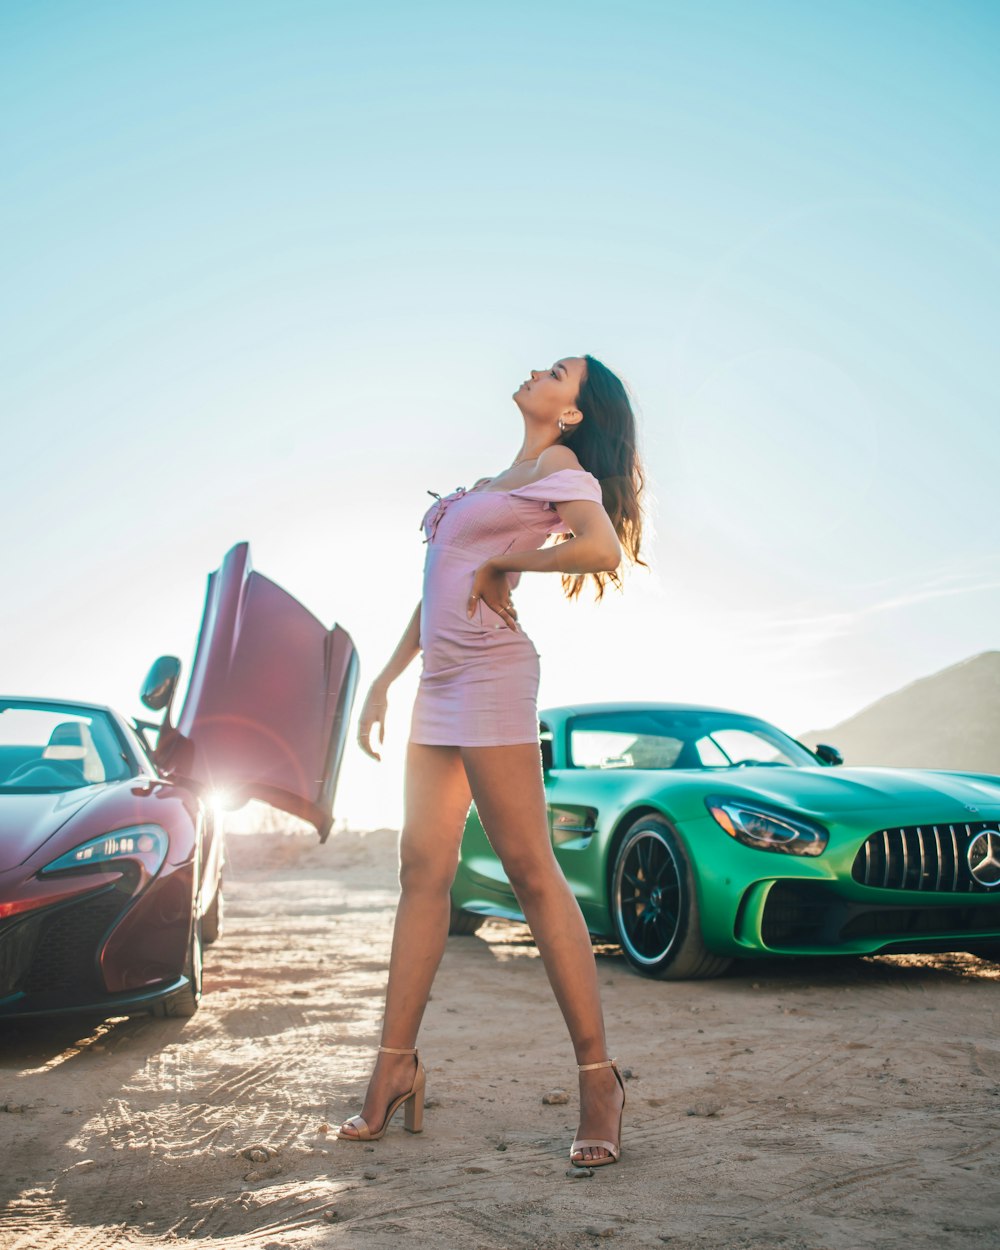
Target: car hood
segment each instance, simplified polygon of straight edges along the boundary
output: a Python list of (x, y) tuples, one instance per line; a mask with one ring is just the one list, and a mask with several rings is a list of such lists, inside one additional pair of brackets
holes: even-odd
[(106, 784), (82, 787), (57, 793), (41, 794), (0, 794), (0, 872), (15, 868), (27, 859), (71, 818), (108, 788)]
[(755, 796), (782, 805), (810, 811), (816, 814), (919, 806), (927, 811), (929, 819), (967, 819), (969, 810), (1000, 808), (1000, 777), (927, 769), (879, 767), (822, 767), (797, 769), (749, 768), (729, 771), (717, 777), (715, 788), (720, 792), (737, 792), (744, 796), (750, 791)]

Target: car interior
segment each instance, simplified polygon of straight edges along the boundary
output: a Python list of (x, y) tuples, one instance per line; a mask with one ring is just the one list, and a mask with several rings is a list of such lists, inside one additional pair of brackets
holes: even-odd
[[(101, 717), (58, 720), (50, 714), (48, 719), (55, 720), (44, 741), (33, 743), (22, 739), (32, 737), (28, 711), (7, 708), (0, 718), (20, 720), (22, 742), (11, 742), (10, 726), (0, 742), (0, 786), (13, 789), (66, 789), (97, 784), (130, 775), (112, 730)], [(32, 709), (36, 724), (40, 709)]]

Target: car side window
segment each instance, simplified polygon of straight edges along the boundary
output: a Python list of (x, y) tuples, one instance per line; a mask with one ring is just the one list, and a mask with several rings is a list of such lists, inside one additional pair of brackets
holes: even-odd
[(660, 734), (619, 729), (607, 729), (600, 726), (582, 724), (574, 727), (571, 733), (571, 758), (574, 767), (596, 769), (668, 769), (674, 766), (683, 747), (683, 740), (668, 733)]

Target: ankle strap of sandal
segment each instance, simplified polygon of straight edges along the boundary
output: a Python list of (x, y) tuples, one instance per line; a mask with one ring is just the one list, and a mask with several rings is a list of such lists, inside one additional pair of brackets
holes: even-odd
[(612, 1059), (585, 1064), (577, 1064), (579, 1070), (585, 1070), (598, 1068), (612, 1066), (616, 1063), (616, 1059), (612, 1058)]
[(389, 1053), (402, 1054), (417, 1054), (417, 1048), (395, 1048), (379, 1045), (378, 1050)]

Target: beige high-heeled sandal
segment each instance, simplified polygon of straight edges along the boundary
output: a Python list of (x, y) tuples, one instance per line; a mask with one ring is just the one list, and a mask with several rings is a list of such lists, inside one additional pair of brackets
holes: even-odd
[[(621, 1154), (622, 1121), (625, 1102), (625, 1088), (622, 1076), (618, 1068), (616, 1059), (612, 1059), (586, 1064), (577, 1065), (580, 1071), (611, 1066), (622, 1090), (623, 1098), (619, 1117), (617, 1142), (598, 1139), (578, 1139), (573, 1142), (570, 1151), (570, 1162), (576, 1166), (592, 1168), (618, 1162)], [(589, 1146), (598, 1146), (603, 1147), (610, 1152), (606, 1157), (574, 1159), (575, 1153)]]
[(339, 1140), (362, 1141), (372, 1141), (381, 1139), (398, 1107), (405, 1103), (404, 1126), (409, 1132), (422, 1132), (422, 1126), (426, 1073), (418, 1053), (418, 1048), (393, 1048), (380, 1045), (378, 1051), (396, 1054), (413, 1054), (418, 1058), (411, 1089), (398, 1096), (390, 1103), (381, 1126), (377, 1132), (373, 1132), (363, 1117), (359, 1114), (350, 1117), (340, 1126), (351, 1125), (357, 1129), (356, 1134), (343, 1133), (339, 1129), (336, 1135)]

